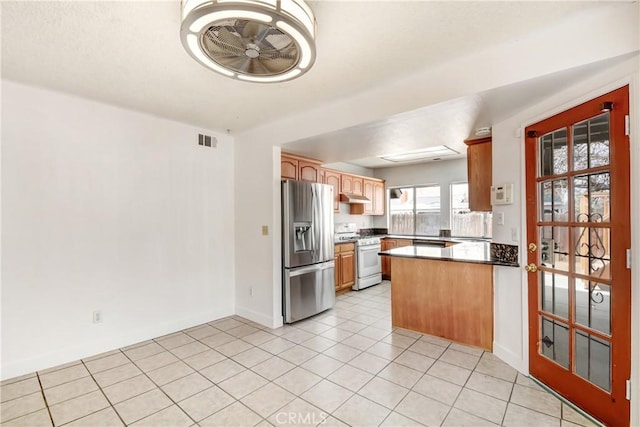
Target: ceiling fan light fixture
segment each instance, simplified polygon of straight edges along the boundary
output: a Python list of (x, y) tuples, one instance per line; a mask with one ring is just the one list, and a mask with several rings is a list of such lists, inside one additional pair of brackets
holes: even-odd
[(315, 61), (315, 42), (316, 22), (312, 11), (303, 0), (182, 0), (181, 40), (186, 51), (196, 60), (206, 67), (228, 77), (244, 81), (265, 83), (286, 81), (300, 76), (309, 70)]

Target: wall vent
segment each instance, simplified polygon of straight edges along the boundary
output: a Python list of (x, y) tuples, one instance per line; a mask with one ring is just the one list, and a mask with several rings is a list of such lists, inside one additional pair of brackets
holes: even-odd
[(215, 148), (217, 144), (217, 138), (213, 137), (209, 135), (199, 134), (198, 137), (198, 145), (207, 147), (211, 147)]

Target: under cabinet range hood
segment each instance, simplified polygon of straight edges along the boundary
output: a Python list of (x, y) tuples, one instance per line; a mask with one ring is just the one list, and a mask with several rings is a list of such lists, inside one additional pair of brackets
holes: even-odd
[(362, 204), (371, 203), (371, 200), (364, 196), (360, 195), (344, 193), (340, 193), (340, 202), (345, 202), (351, 204)]

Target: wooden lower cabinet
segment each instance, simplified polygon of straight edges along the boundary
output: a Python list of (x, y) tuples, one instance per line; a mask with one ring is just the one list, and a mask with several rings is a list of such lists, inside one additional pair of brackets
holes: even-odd
[(394, 273), (394, 278), (391, 290), (392, 310), (392, 326), (406, 329), (435, 336), (492, 351), (493, 335), (493, 265), (425, 259), (390, 257)]
[(355, 244), (353, 243), (335, 244), (335, 253), (334, 257), (335, 265), (335, 286), (336, 292), (350, 289), (355, 282)]
[[(394, 239), (384, 238), (381, 243), (381, 250), (384, 251), (399, 247), (409, 246), (413, 244), (413, 241), (409, 239)], [(381, 261), (382, 267), (382, 277), (387, 280), (391, 280), (391, 257), (383, 256)]]

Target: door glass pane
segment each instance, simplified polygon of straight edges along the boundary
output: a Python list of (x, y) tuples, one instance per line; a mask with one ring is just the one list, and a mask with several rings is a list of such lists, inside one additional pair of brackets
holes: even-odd
[(574, 227), (573, 231), (574, 235), (575, 249), (575, 273), (606, 279), (611, 279), (610, 265), (611, 261), (610, 248), (610, 229), (606, 228), (592, 227)]
[(557, 227), (545, 226), (540, 228), (540, 261), (541, 265), (558, 270), (568, 271), (569, 239), (568, 227)]
[(602, 173), (574, 177), (574, 204), (575, 220), (581, 222), (610, 222), (610, 174), (606, 172)]
[(576, 322), (582, 325), (596, 330), (606, 334), (611, 334), (611, 314), (610, 310), (611, 299), (610, 286), (592, 281), (588, 281), (581, 279), (575, 279), (575, 318)]
[(542, 332), (540, 344), (540, 353), (564, 367), (569, 368), (569, 330), (567, 325), (558, 321), (541, 316), (541, 326)]
[(541, 172), (541, 176), (546, 176), (560, 174), (567, 172), (567, 129), (560, 129), (545, 135), (540, 138), (540, 146)]
[(542, 310), (568, 319), (568, 285), (569, 277), (564, 275), (543, 271), (540, 275), (540, 290)]
[(611, 365), (611, 344), (594, 336), (579, 330), (575, 330), (575, 373), (607, 391), (610, 391)]
[(609, 112), (585, 121), (578, 123), (573, 126), (573, 146), (574, 170), (581, 170), (610, 164), (609, 163)]
[(545, 181), (540, 184), (540, 193), (541, 197), (540, 210), (540, 220), (549, 222), (552, 221), (553, 215), (552, 216), (553, 210), (552, 185), (552, 181)]
[(540, 191), (542, 198), (540, 216), (542, 221), (567, 221), (568, 219), (569, 196), (568, 191), (568, 182), (566, 178), (542, 182), (540, 185)]
[(553, 181), (553, 221), (567, 221), (568, 219), (569, 196), (568, 191), (567, 179), (561, 179)]

